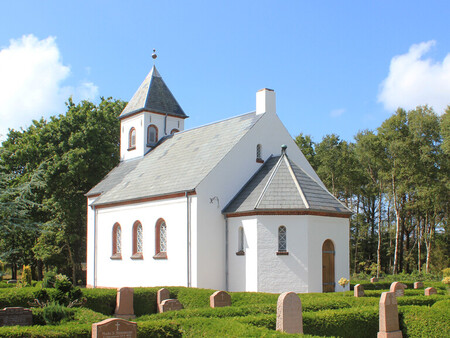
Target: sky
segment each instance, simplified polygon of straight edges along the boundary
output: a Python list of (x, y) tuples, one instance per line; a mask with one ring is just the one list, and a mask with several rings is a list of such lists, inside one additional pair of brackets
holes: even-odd
[(436, 1), (397, 0), (347, 1), (264, 0), (192, 1), (118, 1), (114, 0), (66, 1), (15, 1), (0, 2), (0, 141), (5, 139), (9, 128), (27, 128), (33, 119), (66, 113), (65, 103), (71, 95), (76, 103), (84, 99), (99, 102), (101, 96), (129, 101), (153, 65), (151, 55), (154, 47), (158, 56), (155, 62), (159, 72), (187, 115), (186, 129), (192, 128), (255, 110), (255, 93), (262, 88), (275, 89), (277, 97), (277, 113), (293, 137), (303, 133), (319, 143), (323, 136), (333, 133), (350, 142), (357, 132), (366, 129), (374, 130), (398, 108), (412, 109), (418, 105), (429, 104), (441, 115), (450, 101), (450, 1)]

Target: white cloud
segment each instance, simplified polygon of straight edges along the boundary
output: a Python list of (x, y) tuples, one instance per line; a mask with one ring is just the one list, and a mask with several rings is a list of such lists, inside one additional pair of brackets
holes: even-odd
[(430, 41), (412, 45), (406, 54), (394, 56), (391, 61), (389, 73), (387, 77), (381, 84), (378, 99), (384, 105), (385, 109), (392, 111), (400, 107), (407, 109), (412, 109), (419, 105), (423, 105), (427, 104), (433, 107), (438, 114), (442, 114), (446, 106), (450, 104), (450, 53), (448, 53), (442, 62), (422, 58), (436, 43), (433, 39)]
[(32, 119), (38, 119), (42, 116), (46, 117), (65, 112), (65, 101), (72, 94), (75, 102), (84, 99), (94, 99), (98, 94), (98, 87), (89, 81), (76, 86), (64, 86), (63, 82), (70, 76), (70, 67), (62, 64), (61, 55), (54, 37), (50, 37), (40, 40), (32, 34), (16, 39), (11, 39), (8, 47), (0, 49), (0, 140), (5, 140), (8, 128), (16, 129), (30, 125)]
[(346, 110), (347, 109), (341, 108), (339, 109), (335, 109), (330, 112), (330, 117), (335, 118), (336, 118), (342, 115)]

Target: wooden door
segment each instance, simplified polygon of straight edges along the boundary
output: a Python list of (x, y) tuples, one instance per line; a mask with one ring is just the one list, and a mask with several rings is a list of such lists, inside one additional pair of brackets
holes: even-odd
[(322, 272), (323, 288), (323, 292), (335, 292), (335, 254), (334, 245), (331, 240), (327, 239), (323, 244), (322, 249), (322, 265), (323, 267)]

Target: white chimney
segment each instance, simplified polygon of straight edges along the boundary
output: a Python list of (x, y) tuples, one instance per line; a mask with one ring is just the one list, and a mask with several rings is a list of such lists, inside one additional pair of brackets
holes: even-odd
[(271, 89), (265, 88), (264, 88), (256, 92), (256, 113), (257, 115), (265, 113), (276, 113), (276, 98), (275, 91)]

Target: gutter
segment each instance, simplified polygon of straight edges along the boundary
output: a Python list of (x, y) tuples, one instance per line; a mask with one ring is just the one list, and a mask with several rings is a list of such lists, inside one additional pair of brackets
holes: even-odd
[(186, 218), (187, 230), (187, 287), (191, 287), (191, 227), (190, 216), (191, 212), (190, 207), (190, 200), (188, 192), (186, 190), (185, 194), (186, 200), (186, 214), (187, 220)]
[(95, 206), (95, 205), (90, 206), (92, 207), (94, 214), (94, 246), (93, 251), (94, 249), (93, 257), (94, 260), (93, 265), (93, 288), (96, 288), (97, 284), (97, 210)]
[(229, 270), (228, 245), (229, 244), (228, 241), (228, 218), (225, 214), (224, 216), (225, 220), (225, 289), (228, 293), (229, 289)]

